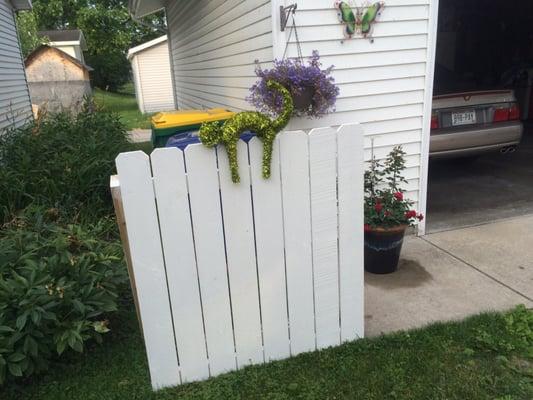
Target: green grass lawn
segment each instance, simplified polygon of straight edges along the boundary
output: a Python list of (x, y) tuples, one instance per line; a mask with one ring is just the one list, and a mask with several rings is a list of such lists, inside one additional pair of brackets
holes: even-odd
[(425, 399), (462, 399), (533, 400), (533, 312), (524, 310), (506, 316), (502, 314), (486, 314), (474, 317), (462, 322), (435, 324), (424, 329), (361, 340), (338, 347), (260, 366), (250, 367), (206, 381), (153, 393), (150, 388), (145, 353), (133, 312), (124, 312), (120, 321), (115, 321), (107, 341), (84, 354), (70, 359), (68, 363), (54, 366), (48, 375), (29, 382), (9, 385), (0, 394), (2, 400), (28, 399), (37, 400), (98, 400), (243, 399)]
[(126, 85), (117, 93), (107, 92), (97, 88), (94, 91), (94, 98), (98, 104), (111, 111), (118, 113), (121, 117), (122, 122), (123, 122), (128, 130), (137, 128), (148, 129), (150, 128), (150, 117), (154, 114), (143, 114), (139, 111), (132, 83)]

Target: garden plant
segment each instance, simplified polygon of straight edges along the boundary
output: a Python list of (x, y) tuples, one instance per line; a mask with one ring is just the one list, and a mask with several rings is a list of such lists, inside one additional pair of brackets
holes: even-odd
[(68, 353), (85, 351), (88, 342), (101, 342), (104, 334), (108, 331), (113, 314), (119, 307), (119, 296), (127, 286), (127, 275), (115, 223), (112, 217), (113, 209), (108, 187), (109, 176), (114, 172), (114, 159), (118, 153), (132, 149), (118, 116), (101, 111), (91, 102), (87, 102), (82, 112), (76, 115), (65, 113), (45, 115), (21, 128), (9, 130), (0, 135), (0, 383), (18, 378), (23, 378), (47, 371), (56, 360)]
[(323, 70), (320, 61), (320, 57), (317, 51), (313, 51), (312, 55), (309, 59), (307, 64), (301, 59), (292, 59), (274, 60), (274, 66), (270, 69), (262, 69), (258, 62), (255, 73), (260, 78), (250, 89), (250, 94), (246, 99), (261, 112), (271, 115), (278, 115), (282, 113), (284, 107), (283, 96), (279, 92), (271, 90), (268, 86), (268, 81), (275, 81), (287, 88), (293, 97), (294, 109), (293, 115), (314, 118), (319, 118), (335, 110), (335, 105), (339, 90), (332, 75), (333, 65)]
[(365, 187), (364, 208), (365, 222), (364, 226), (365, 236), (365, 269), (370, 272), (379, 273), (387, 273), (394, 272), (397, 268), (406, 227), (412, 226), (423, 219), (423, 215), (412, 209), (413, 202), (406, 197), (402, 185), (408, 183), (402, 174), (405, 168), (405, 153), (401, 146), (396, 146), (389, 154), (386, 159), (382, 162), (373, 156), (368, 169), (365, 173), (364, 182)]

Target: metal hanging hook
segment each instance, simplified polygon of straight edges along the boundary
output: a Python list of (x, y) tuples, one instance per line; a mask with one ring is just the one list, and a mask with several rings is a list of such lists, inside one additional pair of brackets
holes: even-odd
[(294, 14), (297, 8), (297, 4), (295, 3), (286, 7), (282, 6), (280, 6), (280, 30), (283, 31), (285, 30), (289, 19), (289, 16), (291, 13)]

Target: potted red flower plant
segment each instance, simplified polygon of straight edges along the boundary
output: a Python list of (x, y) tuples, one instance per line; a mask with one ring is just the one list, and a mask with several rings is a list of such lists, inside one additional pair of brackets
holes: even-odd
[(397, 270), (399, 258), (406, 229), (422, 220), (423, 216), (412, 209), (413, 202), (405, 198), (401, 185), (408, 182), (401, 174), (405, 167), (405, 153), (399, 145), (393, 149), (382, 163), (373, 156), (370, 162), (370, 167), (365, 173), (365, 196), (364, 200), (365, 220), (364, 231), (365, 263), (365, 271), (380, 274), (392, 273)]

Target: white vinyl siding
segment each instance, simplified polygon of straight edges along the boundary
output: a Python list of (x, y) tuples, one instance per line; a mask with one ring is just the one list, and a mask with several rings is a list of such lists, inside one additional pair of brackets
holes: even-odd
[(140, 110), (144, 113), (174, 110), (175, 108), (168, 47), (167, 41), (158, 44), (136, 53), (131, 60), (133, 69), (136, 93)]
[[(339, 23), (336, 11), (331, 0), (306, 0), (297, 4), (296, 23), (303, 54), (308, 55), (315, 49), (319, 51), (324, 66), (335, 65), (333, 74), (340, 89), (335, 112), (320, 120), (292, 119), (290, 127), (296, 129), (306, 129), (321, 125), (337, 125), (352, 122), (363, 123), (365, 136), (366, 160), (370, 159), (372, 141), (374, 146), (374, 153), (377, 158), (384, 158), (395, 145), (402, 144), (407, 156), (408, 169), (404, 172), (408, 180), (406, 187), (409, 197), (415, 201), (419, 199), (424, 107), (427, 84), (426, 75), (426, 63), (428, 59), (428, 44), (430, 0), (388, 0), (372, 31), (373, 41), (355, 35), (352, 39), (343, 40), (343, 26)], [(289, 56), (297, 56), (296, 46), (293, 34), (288, 51)], [(282, 52), (285, 45), (285, 37), (281, 37), (277, 50)]]
[[(318, 50), (324, 67), (335, 65), (333, 74), (340, 90), (335, 112), (320, 119), (292, 118), (288, 129), (309, 129), (322, 126), (335, 126), (356, 122), (363, 124), (365, 135), (366, 160), (370, 159), (372, 142), (376, 158), (384, 158), (395, 145), (401, 144), (407, 154), (406, 187), (409, 196), (424, 213), (425, 203), (425, 181), (429, 132), (429, 118), (431, 110), (432, 66), (434, 39), (431, 25), (437, 23), (437, 0), (387, 0), (384, 9), (373, 27), (372, 40), (355, 35), (352, 39), (344, 40), (343, 27), (339, 22), (333, 0), (307, 0), (299, 2), (295, 16), (298, 34), (304, 56), (310, 56), (313, 50)], [(175, 0), (169, 0), (166, 5), (175, 88), (179, 109), (194, 108), (226, 107), (236, 111), (253, 108), (245, 100), (251, 85), (256, 81), (254, 60), (259, 60), (264, 67), (270, 66), (273, 58), (282, 58), (292, 23), (291, 18), (285, 33), (279, 30), (279, 7), (295, 3), (291, 0), (220, 0), (187, 2)], [(297, 52), (294, 33), (290, 40), (287, 53), (289, 57), (295, 57)]]
[(28, 120), (31, 116), (31, 106), (24, 68), (23, 62), (16, 29), (13, 9), (7, 0), (0, 0), (0, 133), (4, 128), (18, 127)]
[(179, 109), (224, 107), (236, 110), (250, 109), (249, 105), (244, 99), (248, 93), (248, 89), (255, 80), (255, 60), (270, 63), (273, 57), (272, 38), (271, 2), (263, 0), (200, 0), (188, 2), (172, 0), (167, 3), (167, 18), (176, 96)]

